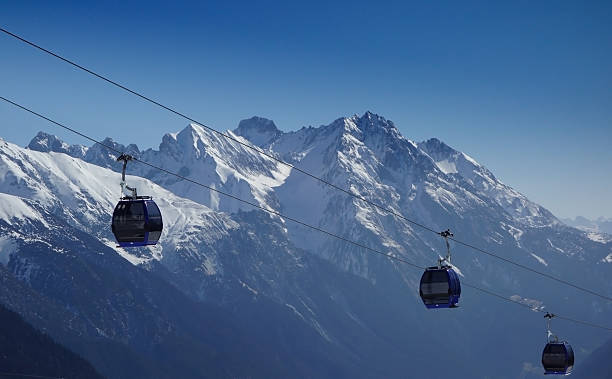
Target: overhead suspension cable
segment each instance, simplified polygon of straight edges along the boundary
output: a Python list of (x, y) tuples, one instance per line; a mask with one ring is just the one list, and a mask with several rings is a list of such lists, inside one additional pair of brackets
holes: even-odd
[(0, 376), (5, 377), (14, 377), (29, 378), (50, 379), (64, 379), (64, 377), (47, 376), (43, 375), (29, 374), (22, 373), (4, 372), (0, 372)]
[[(416, 269), (424, 270), (427, 268), (416, 264), (407, 260), (368, 246), (350, 239), (291, 217), (286, 216), (280, 212), (260, 205), (225, 192), (211, 187), (192, 179), (142, 160), (132, 157), (133, 160), (147, 166), (161, 171), (194, 184), (251, 206), (303, 226), (364, 249), (368, 253), (377, 255), (381, 255), (389, 259), (406, 264)], [(118, 154), (123, 154), (125, 153), (111, 146), (105, 144), (76, 130), (30, 109), (6, 98), (0, 96), (0, 99), (38, 117), (78, 135), (103, 147)], [(470, 283), (462, 282), (464, 286), (475, 289), (485, 294), (502, 299), (511, 303), (517, 304), (527, 308), (533, 311), (543, 312), (543, 310), (531, 306), (522, 302), (509, 298), (487, 289), (484, 289)], [(605, 326), (572, 318), (556, 315), (561, 319), (588, 326), (605, 330), (612, 331), (612, 328)]]
[[(241, 145), (305, 175), (361, 201), (386, 213), (401, 219), (432, 233), (439, 234), (439, 232), (430, 227), (416, 221), (412, 220), (393, 210), (345, 189), (281, 159), (253, 145), (244, 142), (239, 139), (204, 124), (189, 116), (125, 86), (103, 75), (97, 73), (77, 63), (24, 38), (5, 29), (0, 26), (0, 31), (18, 40), (92, 75), (144, 100), (183, 118), (225, 138)], [(525, 270), (558, 282), (589, 294), (599, 297), (608, 301), (612, 301), (612, 297), (604, 295), (544, 272), (519, 263), (468, 243), (454, 238), (450, 238), (455, 242), (469, 248)]]

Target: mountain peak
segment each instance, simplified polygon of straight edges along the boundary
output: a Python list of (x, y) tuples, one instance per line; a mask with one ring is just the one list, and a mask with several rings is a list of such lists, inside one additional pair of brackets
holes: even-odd
[(264, 146), (269, 144), (281, 135), (284, 134), (276, 126), (273, 120), (268, 119), (261, 117), (255, 116), (248, 119), (241, 120), (237, 128), (233, 132), (238, 135), (243, 137), (252, 143), (258, 146)]
[(195, 133), (199, 135), (205, 132), (205, 128), (202, 126), (198, 124), (194, 123), (190, 123), (183, 131), (190, 131), (191, 133)]
[(87, 148), (81, 145), (70, 145), (59, 138), (59, 137), (40, 131), (30, 142), (27, 147), (28, 149), (41, 152), (55, 152), (67, 154), (79, 158), (83, 158), (87, 150)]
[(430, 155), (437, 153), (448, 155), (457, 153), (458, 151), (449, 146), (442, 141), (434, 137), (423, 142), (419, 143), (419, 147), (424, 148)]
[[(125, 146), (116, 142), (110, 137), (106, 137), (100, 144), (95, 143), (88, 149), (84, 155), (83, 159), (88, 162), (104, 167), (116, 169), (122, 166), (116, 160), (117, 155), (114, 150), (124, 152), (136, 157), (140, 157), (140, 151), (136, 144), (130, 144)], [(110, 146), (114, 151), (111, 152), (106, 146)]]
[(363, 119), (367, 118), (368, 119), (375, 119), (380, 117), (380, 116), (368, 110), (367, 110), (361, 118)]
[(60, 152), (67, 152), (68, 145), (56, 136), (40, 131), (39, 131), (35, 137), (31, 140), (27, 147), (28, 149), (43, 152), (55, 151)]
[(184, 129), (177, 133), (173, 135), (179, 141), (187, 140), (191, 142), (196, 141), (205, 133), (205, 129), (200, 125), (193, 123), (189, 123)]
[(392, 121), (385, 118), (379, 115), (368, 110), (360, 117), (355, 114), (352, 119), (359, 127), (362, 131), (379, 129), (381, 128), (388, 131), (397, 131), (397, 129)]
[(439, 161), (449, 159), (455, 160), (460, 159), (470, 163), (471, 167), (481, 167), (481, 165), (474, 159), (465, 153), (462, 152), (451, 147), (442, 141), (434, 137), (422, 142), (418, 143), (418, 147), (420, 148), (436, 161)]

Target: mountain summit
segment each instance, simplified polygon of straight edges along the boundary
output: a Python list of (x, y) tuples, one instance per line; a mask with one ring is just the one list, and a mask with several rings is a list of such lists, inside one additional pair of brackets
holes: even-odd
[(239, 125), (234, 131), (235, 134), (245, 138), (255, 145), (262, 147), (267, 146), (283, 133), (278, 129), (273, 121), (265, 118), (254, 116), (254, 117), (240, 121)]
[(79, 145), (70, 145), (64, 142), (56, 136), (40, 131), (30, 142), (27, 147), (29, 149), (42, 152), (53, 152), (64, 153), (79, 158), (83, 158), (88, 150), (85, 146)]

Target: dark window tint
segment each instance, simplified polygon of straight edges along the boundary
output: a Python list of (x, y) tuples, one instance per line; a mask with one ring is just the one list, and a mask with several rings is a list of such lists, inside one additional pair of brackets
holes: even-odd
[(147, 207), (149, 218), (161, 218), (161, 213), (158, 207), (155, 202), (151, 201), (147, 201)]
[(553, 371), (557, 371), (561, 372), (565, 371), (568, 364), (568, 359), (564, 345), (559, 343), (550, 343), (545, 347), (542, 359), (542, 363), (547, 370)]
[(121, 202), (117, 207), (114, 213), (113, 217), (113, 221), (121, 223), (127, 223), (135, 221), (144, 221), (145, 217), (144, 212), (144, 206), (143, 202)]
[(137, 202), (133, 203), (130, 203), (128, 208), (129, 208), (126, 214), (126, 216), (129, 220), (133, 220), (137, 221), (144, 220), (145, 216), (144, 209), (144, 204), (141, 202)]
[(420, 289), (421, 296), (426, 305), (437, 304), (444, 304), (448, 303), (450, 294), (449, 283), (446, 270), (437, 270), (428, 270), (424, 272), (421, 280)]
[(144, 202), (140, 201), (125, 201), (118, 204), (113, 215), (113, 230), (116, 237), (119, 242), (144, 242), (145, 232), (145, 217)]
[(144, 221), (144, 204), (141, 202), (126, 202), (119, 205), (119, 208), (115, 215), (119, 222)]
[(445, 270), (437, 270), (435, 271), (430, 271), (431, 275), (429, 281), (432, 282), (448, 282), (448, 278), (447, 274)]
[(570, 366), (570, 369), (574, 364), (574, 353), (572, 348), (568, 344), (567, 348), (568, 362), (568, 366)]
[[(151, 232), (160, 232), (163, 228), (162, 218), (161, 213), (159, 209), (156, 204), (152, 201), (147, 201), (148, 223), (148, 230)], [(148, 238), (151, 240), (151, 237)]]
[(551, 344), (550, 347), (549, 353), (554, 354), (565, 354), (565, 349), (563, 345), (559, 344)]

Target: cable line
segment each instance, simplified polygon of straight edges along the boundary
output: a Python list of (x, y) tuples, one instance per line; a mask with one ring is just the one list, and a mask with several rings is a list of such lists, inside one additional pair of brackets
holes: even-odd
[[(406, 221), (412, 224), (432, 233), (439, 234), (439, 232), (430, 227), (416, 221), (412, 220), (393, 210), (345, 189), (281, 159), (253, 145), (241, 141), (237, 138), (208, 126), (191, 117), (123, 85), (103, 75), (97, 73), (77, 63), (24, 38), (5, 29), (0, 26), (0, 31), (22, 42), (92, 75), (144, 100), (183, 118), (225, 138), (237, 143), (307, 176), (346, 194), (384, 212)], [(604, 295), (544, 272), (513, 261), (509, 259), (458, 239), (452, 238), (455, 242), (471, 249), (477, 252), (482, 253), (525, 270), (579, 290), (612, 302), (612, 297)]]
[[(371, 254), (382, 255), (389, 259), (406, 264), (416, 269), (423, 270), (427, 268), (418, 265), (403, 258), (392, 255), (328, 231), (319, 227), (314, 226), (294, 218), (286, 216), (278, 211), (264, 207), (220, 190), (213, 188), (194, 180), (136, 158), (132, 159), (150, 167), (161, 171), (199, 186), (231, 198), (274, 215), (278, 216), (298, 224), (364, 249)], [(76, 130), (49, 118), (26, 107), (0, 96), (0, 99), (49, 122), (85, 138), (109, 150), (119, 154), (124, 154), (121, 151), (94, 139)], [(481, 288), (475, 285), (463, 282), (463, 285), (494, 297), (523, 306), (533, 311), (542, 312), (544, 311), (504, 296), (490, 290)], [(612, 328), (572, 318), (561, 316), (556, 316), (561, 319), (588, 326), (605, 330), (612, 331)]]
[(509, 259), (502, 257), (470, 244), (461, 241), (451, 237), (448, 238), (457, 243), (477, 251), (488, 255), (523, 269), (550, 279), (574, 288), (579, 290), (599, 297), (612, 302), (612, 297), (607, 296), (596, 292), (592, 290), (577, 285), (565, 280), (527, 266), (513, 261)]
[[(512, 303), (522, 306), (532, 311), (543, 313), (549, 313), (541, 308), (533, 307), (524, 303), (505, 296), (499, 294), (490, 290), (482, 288), (472, 284), (462, 281), (462, 286), (464, 286), (475, 289), (481, 292), (489, 295), (506, 301)], [(560, 315), (555, 312), (555, 317), (579, 324), (605, 330), (612, 331), (612, 327), (609, 327), (597, 324), (576, 319)]]
[(52, 379), (64, 379), (64, 377), (47, 376), (43, 375), (27, 374), (21, 373), (1, 372), (0, 371), (0, 376), (9, 376), (20, 377), (31, 378)]

